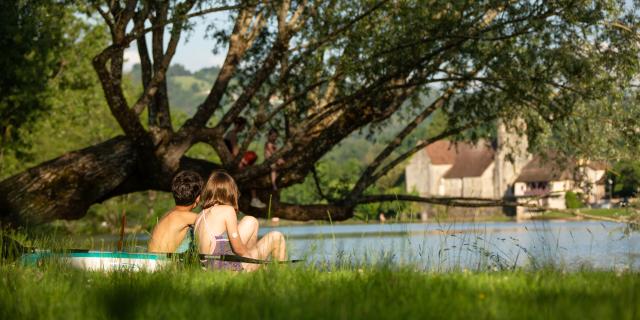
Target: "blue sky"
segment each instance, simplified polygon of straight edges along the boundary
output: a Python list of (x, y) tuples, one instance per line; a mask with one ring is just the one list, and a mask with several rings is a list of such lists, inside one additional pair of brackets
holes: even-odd
[[(183, 34), (175, 55), (171, 64), (181, 64), (191, 71), (196, 71), (202, 68), (217, 65), (221, 65), (226, 55), (226, 48), (221, 48), (216, 55), (212, 51), (215, 45), (214, 41), (210, 39), (205, 39), (207, 25), (211, 23), (227, 28), (232, 27), (228, 20), (228, 12), (210, 14), (203, 18), (196, 18), (192, 20), (196, 24), (193, 30), (187, 34)], [(134, 41), (131, 46), (125, 51), (125, 70), (129, 71), (134, 64), (140, 62), (135, 43)], [(150, 43), (150, 35), (148, 35), (148, 43)], [(164, 38), (169, 38), (168, 34)]]

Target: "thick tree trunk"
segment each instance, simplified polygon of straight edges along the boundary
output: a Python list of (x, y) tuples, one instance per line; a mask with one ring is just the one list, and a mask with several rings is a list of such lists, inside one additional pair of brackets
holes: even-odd
[[(170, 191), (170, 182), (174, 172), (163, 171), (151, 152), (143, 153), (129, 138), (118, 136), (102, 143), (84, 149), (71, 152), (53, 160), (41, 164), (0, 182), (0, 223), (22, 226), (47, 222), (57, 219), (78, 219), (84, 216), (90, 206), (116, 196), (143, 190), (153, 190)], [(220, 167), (215, 164), (206, 161), (182, 157), (179, 170), (195, 170), (205, 177), (213, 170)]]
[(92, 204), (106, 199), (134, 173), (138, 159), (138, 153), (129, 139), (120, 136), (87, 148), (69, 153), (25, 171), (0, 182), (0, 220), (6, 223), (21, 225), (35, 224), (56, 219), (76, 219), (84, 216), (87, 210)]

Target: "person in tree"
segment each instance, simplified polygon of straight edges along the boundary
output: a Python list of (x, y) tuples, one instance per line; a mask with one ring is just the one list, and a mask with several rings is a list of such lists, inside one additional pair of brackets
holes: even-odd
[[(232, 177), (223, 171), (214, 171), (209, 178), (202, 193), (203, 210), (198, 216), (195, 223), (195, 232), (198, 243), (199, 252), (203, 254), (217, 255), (230, 254), (234, 253), (241, 256), (257, 259), (263, 259), (271, 258), (280, 261), (286, 260), (286, 245), (284, 237), (281, 232), (273, 231), (258, 239), (258, 221), (254, 217), (245, 216), (239, 223), (237, 217), (239, 192), (236, 184)], [(221, 267), (239, 270), (238, 265), (219, 265), (223, 262), (212, 261), (210, 267)], [(241, 270), (256, 270), (260, 265), (242, 263)]]
[[(277, 144), (276, 146), (278, 135), (278, 131), (272, 127), (268, 134), (267, 142), (265, 144), (264, 151), (265, 159), (269, 159), (278, 149)], [(279, 159), (271, 165), (271, 181), (274, 192), (278, 190), (276, 182), (277, 174), (276, 170), (278, 166), (282, 166), (285, 163), (283, 159)]]
[(239, 152), (238, 139), (238, 134), (242, 132), (245, 129), (247, 121), (244, 117), (239, 117), (234, 120), (234, 125), (232, 129), (224, 136), (224, 142), (227, 147), (233, 156), (237, 156)]
[[(257, 154), (253, 151), (248, 151), (244, 153), (244, 154), (238, 166), (239, 169), (242, 170), (249, 166), (254, 164), (257, 159)], [(257, 196), (255, 189), (250, 190), (252, 198), (250, 204), (250, 205), (257, 208), (265, 208), (266, 204), (261, 201)]]
[[(234, 125), (232, 129), (226, 134), (224, 138), (224, 142), (227, 147), (234, 157), (238, 155), (240, 151), (238, 140), (238, 134), (242, 132), (246, 127), (247, 120), (243, 117), (239, 117), (234, 120)], [(257, 154), (252, 151), (248, 151), (243, 154), (243, 156), (238, 166), (238, 168), (241, 170), (249, 166), (254, 164), (257, 159)], [(252, 199), (250, 205), (257, 208), (265, 208), (266, 204), (261, 201), (257, 196), (255, 189), (251, 189)]]
[(162, 217), (154, 228), (148, 246), (148, 252), (186, 252), (190, 246), (192, 236), (189, 232), (196, 219), (197, 215), (191, 211), (198, 205), (203, 184), (203, 180), (198, 173), (191, 171), (183, 171), (176, 174), (172, 181), (172, 192), (176, 206)]

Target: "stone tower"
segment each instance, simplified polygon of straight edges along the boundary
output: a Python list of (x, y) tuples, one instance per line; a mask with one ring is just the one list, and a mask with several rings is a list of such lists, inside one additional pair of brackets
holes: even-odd
[(419, 195), (424, 195), (429, 193), (429, 179), (428, 170), (429, 160), (424, 149), (419, 151), (411, 157), (409, 162), (405, 169), (406, 188), (409, 193), (417, 191)]
[(498, 122), (496, 151), (494, 171), (494, 198), (499, 199), (506, 197), (510, 197), (514, 195), (513, 186), (523, 167), (531, 160), (531, 156), (528, 151), (528, 141), (525, 133), (526, 123), (521, 120), (516, 120), (515, 123), (507, 125), (501, 121)]

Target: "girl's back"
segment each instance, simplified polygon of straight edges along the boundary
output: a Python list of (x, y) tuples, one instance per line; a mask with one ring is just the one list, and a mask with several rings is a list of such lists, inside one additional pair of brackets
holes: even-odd
[(228, 205), (215, 205), (203, 210), (197, 217), (194, 228), (198, 242), (199, 251), (203, 253), (210, 253), (214, 251), (218, 239), (221, 238), (228, 242), (227, 227), (229, 222), (228, 220), (235, 217), (235, 211), (233, 207)]

